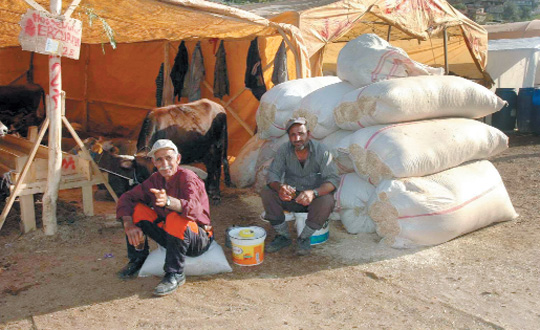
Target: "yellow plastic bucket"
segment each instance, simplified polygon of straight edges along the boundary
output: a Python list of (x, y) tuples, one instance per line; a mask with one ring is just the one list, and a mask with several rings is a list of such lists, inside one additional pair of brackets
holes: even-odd
[(241, 266), (250, 266), (257, 265), (263, 262), (264, 258), (264, 243), (266, 236), (266, 232), (263, 228), (256, 226), (251, 226), (249, 227), (243, 227), (233, 228), (229, 233), (232, 246), (232, 255), (234, 263)]

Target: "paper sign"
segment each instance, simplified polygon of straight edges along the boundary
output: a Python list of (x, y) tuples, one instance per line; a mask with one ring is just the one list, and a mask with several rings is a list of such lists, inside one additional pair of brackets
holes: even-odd
[(65, 19), (61, 16), (54, 16), (46, 12), (29, 9), (22, 17), (20, 22), (21, 30), (19, 37), (20, 44), (23, 50), (36, 52), (41, 54), (50, 55), (55, 55), (79, 60), (82, 34), (82, 21), (73, 18)]

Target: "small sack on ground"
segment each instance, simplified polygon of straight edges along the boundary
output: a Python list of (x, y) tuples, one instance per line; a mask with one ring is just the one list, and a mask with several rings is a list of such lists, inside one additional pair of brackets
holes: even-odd
[[(184, 270), (186, 276), (192, 276), (209, 275), (233, 271), (229, 264), (220, 245), (214, 240), (207, 251), (200, 256), (196, 257), (186, 257), (185, 269)], [(153, 275), (163, 277), (165, 274), (163, 269), (165, 261), (166, 249), (158, 245), (158, 248), (150, 252), (142, 267), (139, 272), (139, 277), (147, 277)]]

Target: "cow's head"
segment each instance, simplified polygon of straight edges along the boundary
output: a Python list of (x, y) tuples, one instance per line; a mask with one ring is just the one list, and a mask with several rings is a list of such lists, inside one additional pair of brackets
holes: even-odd
[(1, 121), (0, 124), (0, 137), (2, 137), (8, 133), (8, 127), (6, 127)]

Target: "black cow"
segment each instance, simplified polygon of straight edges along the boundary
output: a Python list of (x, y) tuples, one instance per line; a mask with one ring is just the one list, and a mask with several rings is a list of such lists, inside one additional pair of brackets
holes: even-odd
[[(137, 147), (139, 151), (135, 157), (119, 156), (107, 154), (102, 157), (113, 159), (99, 162), (99, 166), (111, 171), (119, 171), (123, 178), (113, 175), (109, 175), (111, 185), (116, 192), (121, 194), (128, 189), (125, 178), (135, 179), (136, 183), (148, 178), (152, 170), (151, 160), (145, 156), (157, 139), (170, 139), (176, 144), (182, 156), (182, 164), (201, 162), (205, 164), (208, 175), (206, 182), (206, 187), (209, 195), (215, 204), (220, 203), (220, 181), (222, 164), (225, 177), (225, 185), (231, 186), (227, 156), (228, 138), (226, 115), (224, 108), (220, 105), (207, 99), (204, 99), (185, 104), (168, 106), (151, 110), (147, 115), (144, 121), (138, 138)], [(119, 178), (123, 182), (118, 182)]]
[(0, 120), (12, 131), (17, 132), (26, 137), (28, 126), (39, 126), (42, 122), (44, 118), (44, 112), (38, 113), (39, 106), (42, 100), (45, 108), (45, 92), (41, 86), (33, 83), (26, 83), (22, 85), (14, 85), (0, 86)]

